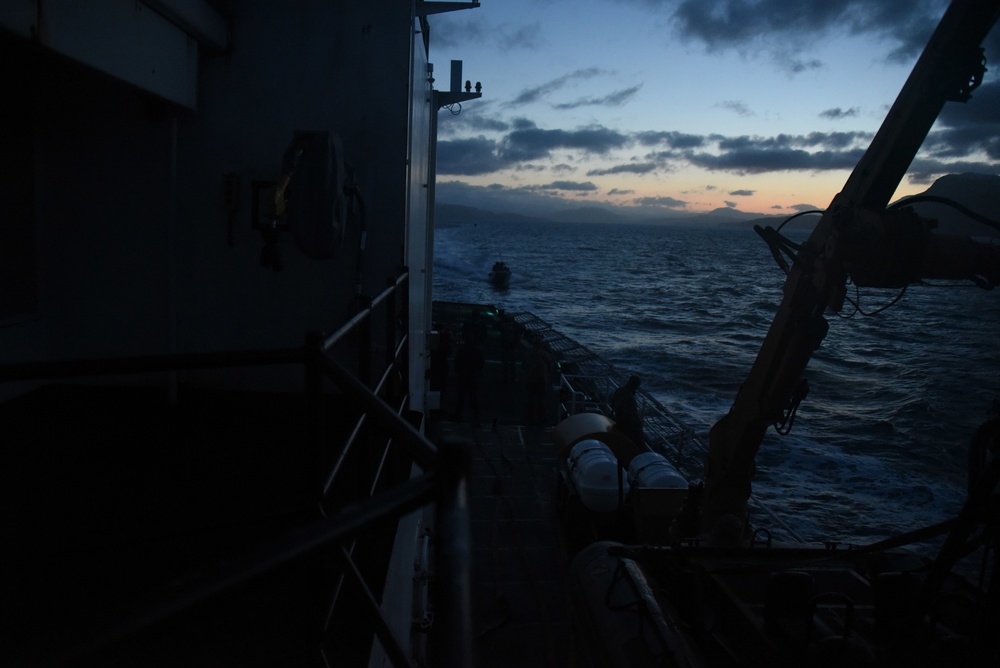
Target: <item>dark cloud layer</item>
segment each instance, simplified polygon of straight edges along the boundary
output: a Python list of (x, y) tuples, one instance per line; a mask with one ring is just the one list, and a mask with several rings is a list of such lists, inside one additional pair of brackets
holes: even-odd
[(556, 181), (548, 184), (537, 186), (529, 186), (528, 189), (567, 191), (582, 191), (591, 192), (599, 189), (593, 182)]
[(812, 60), (787, 59), (788, 52), (815, 42), (832, 33), (844, 33), (874, 35), (886, 41), (888, 46), (887, 57), (894, 59), (911, 59), (923, 47), (947, 4), (946, 0), (911, 0), (907, 2), (896, 0), (802, 0), (795, 2), (781, 0), (637, 0), (670, 13), (679, 34), (690, 40), (700, 41), (710, 50), (743, 50), (765, 48), (773, 44), (772, 51), (785, 55), (791, 69), (816, 67)]
[(669, 131), (644, 131), (636, 134), (635, 139), (641, 144), (647, 146), (653, 146), (659, 144), (663, 144), (675, 149), (688, 149), (697, 148), (705, 144), (705, 137), (698, 135)]
[(501, 143), (500, 150), (505, 161), (533, 160), (548, 156), (555, 149), (576, 149), (591, 153), (602, 155), (614, 149), (624, 147), (629, 140), (627, 135), (599, 126), (589, 127), (570, 131), (564, 130), (545, 130), (533, 126), (519, 128), (509, 133)]
[[(482, 135), (472, 138), (439, 141), (438, 150), (438, 173), (444, 175), (482, 175), (512, 168), (540, 169), (537, 163), (569, 151), (574, 152), (558, 166), (561, 171), (569, 171), (597, 157), (603, 158), (606, 164), (589, 168), (585, 174), (591, 177), (621, 174), (641, 175), (674, 170), (687, 164), (708, 170), (744, 174), (791, 171), (853, 170), (871, 139), (871, 134), (859, 132), (815, 132), (802, 135), (779, 134), (771, 137), (710, 135), (695, 135), (666, 131), (650, 131), (628, 134), (601, 126), (591, 126), (574, 130), (542, 129), (527, 119), (516, 119), (512, 129), (496, 140)], [(938, 127), (928, 138), (920, 155), (913, 165), (914, 179), (958, 171), (996, 172), (995, 161), (1000, 161), (1000, 83), (984, 86), (975, 94), (980, 97), (981, 109), (947, 108)], [(653, 148), (641, 158), (618, 158), (615, 153), (633, 146)]]
[(437, 169), (439, 174), (462, 175), (475, 175), (493, 173), (508, 167), (498, 156), (496, 142), (481, 136), (477, 138), (442, 141), (438, 142)]
[(593, 169), (587, 172), (587, 176), (597, 176), (627, 173), (634, 174), (647, 174), (655, 171), (662, 166), (655, 162), (644, 162), (640, 163), (627, 163), (613, 166), (609, 168)]
[[(606, 164), (588, 169), (587, 176), (607, 176), (617, 174), (641, 175), (661, 171), (672, 171), (679, 164), (687, 164), (715, 171), (726, 171), (744, 174), (798, 170), (822, 171), (853, 168), (871, 137), (859, 132), (815, 132), (804, 135), (779, 134), (773, 137), (706, 135), (651, 131), (628, 134), (600, 126), (585, 127), (574, 130), (544, 130), (524, 118), (513, 122), (514, 129), (496, 140), (482, 135), (474, 138), (443, 140), (438, 143), (438, 173), (450, 175), (483, 175), (550, 159), (562, 150), (578, 153), (576, 160), (582, 162), (597, 156), (604, 157)], [(616, 159), (613, 152), (635, 145), (666, 149), (651, 151), (640, 159)], [(948, 142), (947, 136), (941, 136), (940, 141)], [(563, 171), (570, 166), (562, 162)]]

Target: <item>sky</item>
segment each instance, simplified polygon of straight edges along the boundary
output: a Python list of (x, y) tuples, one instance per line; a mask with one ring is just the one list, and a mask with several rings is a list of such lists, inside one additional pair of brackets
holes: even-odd
[[(839, 191), (880, 125), (947, 5), (943, 0), (494, 0), (482, 0), (478, 8), (430, 16), (430, 54), (437, 90), (449, 90), (451, 60), (463, 60), (463, 79), (481, 83), (483, 96), (440, 111), (436, 200), (494, 210), (527, 213), (601, 205), (648, 217), (698, 213), (722, 208), (762, 214), (789, 214), (806, 209), (825, 208)], [(893, 199), (925, 190), (940, 175), (965, 172), (1000, 174), (1000, 30), (994, 28), (986, 43), (988, 72), (969, 104), (948, 103)]]

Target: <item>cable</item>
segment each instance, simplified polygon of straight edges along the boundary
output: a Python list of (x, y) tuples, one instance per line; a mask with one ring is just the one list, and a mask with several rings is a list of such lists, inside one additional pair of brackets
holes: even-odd
[(796, 213), (785, 219), (778, 227), (776, 231), (780, 231), (784, 225), (798, 217), (809, 214), (818, 214), (822, 215), (826, 212), (823, 210), (807, 210)]
[(931, 202), (938, 203), (952, 207), (964, 215), (975, 221), (999, 231), (1000, 231), (1000, 222), (991, 219), (977, 213), (969, 209), (963, 205), (951, 199), (932, 195), (917, 195), (892, 204), (887, 207), (889, 209), (899, 208), (920, 202)]
[(844, 319), (851, 319), (855, 314), (859, 313), (864, 316), (874, 316), (890, 308), (899, 302), (905, 294), (909, 286), (904, 286), (894, 298), (889, 303), (882, 306), (873, 311), (868, 312), (861, 308), (860, 303), (860, 292), (858, 284), (854, 284), (855, 288), (856, 296), (854, 300), (845, 296), (845, 299), (855, 307), (855, 311), (846, 316), (838, 313), (837, 315)]

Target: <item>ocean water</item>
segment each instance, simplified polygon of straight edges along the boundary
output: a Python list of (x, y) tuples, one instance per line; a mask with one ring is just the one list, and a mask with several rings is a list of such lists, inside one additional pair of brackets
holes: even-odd
[[(758, 455), (754, 494), (806, 539), (865, 543), (933, 523), (957, 513), (965, 497), (968, 444), (973, 430), (983, 422), (994, 399), (1000, 398), (999, 292), (964, 286), (912, 286), (897, 304), (877, 316), (844, 318), (829, 314), (830, 332), (806, 370), (811, 392), (801, 406), (791, 435), (781, 437), (770, 429)], [(434, 299), (494, 304), (509, 311), (532, 311), (624, 371), (641, 374), (644, 388), (706, 438), (710, 426), (728, 410), (759, 349), (781, 297), (784, 276), (761, 239), (749, 228), (716, 227), (684, 228), (630, 224), (488, 223), (440, 226), (435, 230)], [(496, 292), (486, 278), (495, 260), (504, 259), (513, 270), (510, 289)], [(870, 312), (894, 299), (896, 290), (861, 290), (861, 308)], [(801, 240), (809, 231), (800, 229), (788, 235)]]

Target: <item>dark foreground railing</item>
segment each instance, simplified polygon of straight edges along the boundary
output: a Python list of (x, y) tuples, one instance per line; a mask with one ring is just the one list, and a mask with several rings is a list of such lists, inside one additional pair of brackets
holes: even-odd
[[(326, 549), (330, 592), (317, 646), (320, 661), (340, 630), (330, 623), (341, 601), (345, 583), (353, 587), (352, 605), (362, 605), (345, 614), (365, 618), (395, 666), (415, 666), (415, 659), (402, 638), (397, 637), (383, 613), (375, 591), (380, 589), (385, 572), (365, 574), (353, 556), (359, 539), (376, 528), (393, 532), (400, 517), (436, 502), (437, 522), (435, 559), (438, 576), (434, 599), (439, 614), (432, 631), (430, 647), (448, 665), (472, 665), (471, 636), (463, 632), (471, 616), (468, 594), (469, 550), (466, 487), (470, 464), (465, 448), (453, 446), (439, 450), (408, 417), (408, 273), (389, 279), (387, 288), (375, 298), (363, 299), (358, 312), (333, 334), (307, 333), (303, 347), (276, 349), (0, 364), (0, 382), (44, 380), (204, 369), (302, 364), (310, 433), (321, 453), (332, 453), (317, 460), (333, 462), (317, 476), (318, 519), (277, 541), (252, 550), (222, 568), (209, 566), (182, 587), (172, 586), (150, 596), (146, 608), (125, 612), (100, 624), (101, 631), (51, 656), (51, 664), (71, 662), (109, 650), (160, 622), (310, 554)], [(358, 416), (343, 440), (332, 442), (326, 417), (327, 380), (339, 389)], [(360, 448), (372, 467), (369, 481), (345, 480), (346, 463)], [(385, 473), (393, 449), (412, 462), (414, 474), (395, 484)], [(385, 357), (373, 365), (376, 309), (384, 311), (383, 330)], [(334, 350), (356, 347), (354, 372), (335, 359)], [(334, 497), (333, 491), (350, 484), (356, 500), (346, 503)], [(374, 432), (387, 434), (381, 441), (371, 436)], [(378, 430), (365, 429), (366, 423), (378, 426)]]

